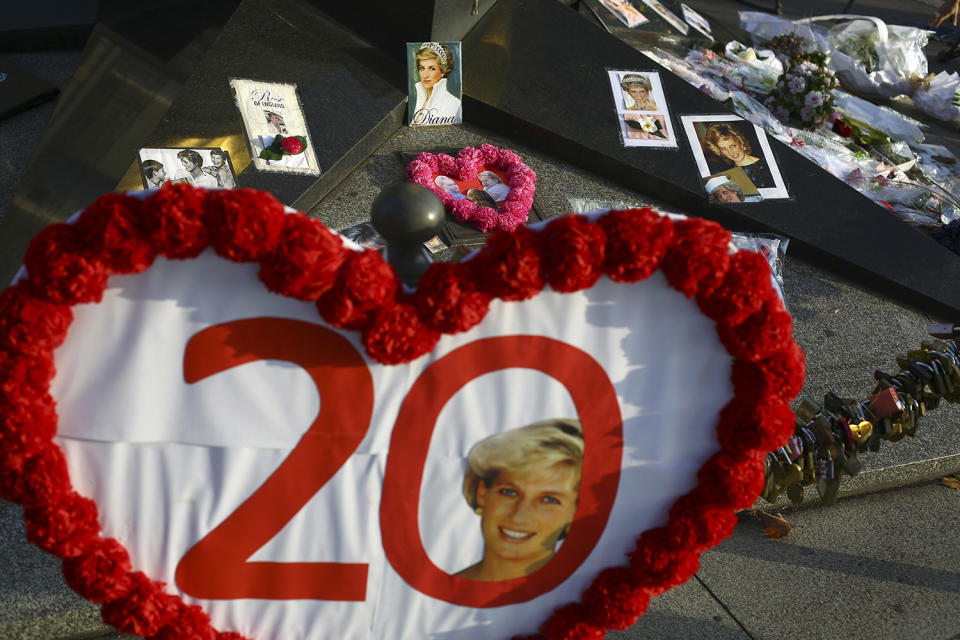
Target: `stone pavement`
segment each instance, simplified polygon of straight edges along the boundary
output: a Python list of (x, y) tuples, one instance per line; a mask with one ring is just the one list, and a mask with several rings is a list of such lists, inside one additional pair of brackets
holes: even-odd
[[(960, 407), (944, 404), (921, 422), (917, 437), (884, 444), (881, 452), (864, 454), (865, 470), (855, 479), (844, 478), (842, 498), (832, 507), (820, 507), (813, 494), (805, 505), (779, 507), (796, 529), (783, 540), (768, 539), (756, 517), (744, 511), (732, 537), (702, 556), (700, 572), (689, 582), (654, 599), (646, 615), (628, 631), (608, 634), (611, 639), (751, 638), (762, 639), (843, 637), (850, 640), (915, 638), (937, 640), (960, 639), (960, 492), (936, 484), (936, 478), (960, 472)], [(803, 394), (819, 400), (828, 391), (861, 399), (871, 390), (873, 369), (896, 369), (894, 357), (918, 346), (930, 322), (960, 320), (932, 317), (888, 300), (882, 291), (864, 291), (840, 275), (792, 258), (788, 249), (784, 275), (787, 304), (794, 316), (796, 338), (807, 353), (808, 376)], [(516, 149), (538, 174), (537, 207), (553, 216), (568, 211), (567, 198), (576, 197), (658, 205), (654, 196), (625, 190), (607, 180), (468, 124), (457, 128), (401, 130), (311, 212), (336, 230), (366, 219), (378, 188), (402, 176), (403, 155), (427, 149), (457, 148), (486, 141)], [(122, 637), (101, 624), (97, 607), (75, 596), (64, 584), (57, 560), (26, 542), (20, 507), (0, 501), (0, 638), (7, 640), (60, 640)], [(54, 108), (53, 102), (0, 122), (0, 148), (19, 150), (4, 157), (4, 171), (0, 178), (0, 211), (10, 203), (15, 185)], [(80, 58), (75, 51), (17, 54), (17, 62), (63, 87)], [(921, 2), (857, 1), (854, 11), (901, 11), (918, 18), (933, 11)], [(784, 0), (787, 13), (838, 12), (846, 2)], [(690, 1), (696, 9), (729, 11), (735, 0)], [(949, 137), (956, 128), (948, 123), (937, 130)]]

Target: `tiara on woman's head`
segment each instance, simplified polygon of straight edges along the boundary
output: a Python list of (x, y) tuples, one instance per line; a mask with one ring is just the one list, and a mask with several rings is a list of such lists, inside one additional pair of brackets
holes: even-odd
[(447, 62), (447, 55), (442, 44), (439, 42), (426, 42), (420, 45), (420, 50), (429, 49), (436, 54), (440, 64), (445, 65)]

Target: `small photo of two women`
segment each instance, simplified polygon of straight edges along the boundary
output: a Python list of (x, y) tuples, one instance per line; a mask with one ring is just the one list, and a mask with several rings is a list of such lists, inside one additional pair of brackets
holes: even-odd
[(408, 76), (408, 125), (413, 126), (429, 126), (457, 124), (462, 123), (462, 71), (460, 42), (420, 42), (407, 44)]

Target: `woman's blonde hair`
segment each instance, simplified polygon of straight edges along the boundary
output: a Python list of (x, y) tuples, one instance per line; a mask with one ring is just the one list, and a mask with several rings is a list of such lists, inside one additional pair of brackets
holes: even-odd
[[(437, 59), (439, 67), (443, 71), (445, 76), (454, 70), (454, 61), (452, 52), (448, 46), (442, 43), (434, 42), (429, 43), (424, 43), (414, 56), (417, 63), (423, 60), (430, 59)], [(434, 48), (435, 47), (443, 48), (444, 56), (440, 56)]]
[(745, 154), (752, 154), (752, 148), (750, 144), (739, 128), (729, 124), (721, 122), (714, 122), (706, 127), (703, 139), (704, 143), (708, 150), (722, 160), (730, 162), (723, 154), (718, 145), (721, 138), (727, 138), (735, 140), (743, 150)]
[(580, 421), (573, 419), (554, 418), (524, 426), (491, 436), (476, 443), (468, 453), (467, 466), (464, 477), (463, 490), (464, 497), (472, 509), (478, 508), (477, 487), (481, 481), (488, 487), (492, 485), (500, 471), (516, 471), (530, 466), (549, 467), (559, 464), (568, 464), (576, 469), (578, 485), (583, 457), (583, 435)]
[(497, 182), (502, 184), (503, 182), (501, 178), (495, 173), (491, 171), (486, 170), (478, 173), (477, 175), (478, 179), (483, 176), (487, 175), (491, 176), (496, 179)]

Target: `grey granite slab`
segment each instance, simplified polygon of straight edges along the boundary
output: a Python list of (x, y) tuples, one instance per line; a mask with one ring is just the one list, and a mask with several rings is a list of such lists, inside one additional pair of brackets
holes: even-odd
[(905, 638), (945, 639), (956, 637), (960, 624), (960, 532), (957, 526), (960, 492), (929, 483), (914, 487), (839, 500), (832, 508), (801, 508), (786, 510), (782, 513), (796, 528), (788, 537), (776, 540), (765, 537), (758, 519), (744, 513), (732, 537), (701, 557), (700, 578), (756, 640), (843, 638), (847, 640), (881, 640)]

